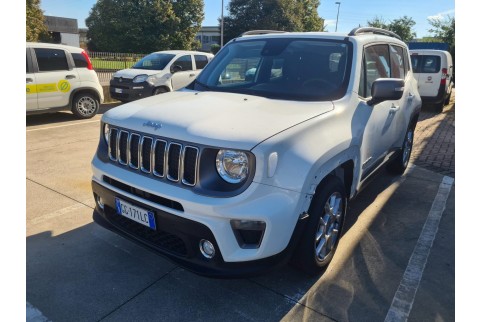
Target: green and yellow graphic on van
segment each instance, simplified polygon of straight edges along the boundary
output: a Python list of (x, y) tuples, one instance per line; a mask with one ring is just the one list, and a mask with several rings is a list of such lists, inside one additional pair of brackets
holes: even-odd
[(66, 80), (60, 80), (57, 84), (53, 83), (39, 84), (35, 85), (31, 84), (32, 85), (26, 85), (26, 94), (42, 93), (55, 92), (60, 91), (65, 93), (70, 91), (71, 87), (70, 83)]

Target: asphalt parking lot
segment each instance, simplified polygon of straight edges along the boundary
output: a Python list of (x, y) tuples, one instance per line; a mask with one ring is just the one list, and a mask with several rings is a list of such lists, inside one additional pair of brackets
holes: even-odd
[(26, 120), (26, 153), (27, 161), (26, 178), (27, 200), (26, 263), (27, 321), (306, 321), (394, 321), (406, 317), (411, 321), (455, 321), (455, 197), (453, 142), (454, 133), (455, 107), (454, 98), (441, 115), (423, 111), (417, 130), (411, 164), (404, 176), (396, 177), (384, 172), (350, 204), (345, 230), (337, 252), (326, 273), (320, 277), (309, 277), (289, 266), (256, 278), (225, 280), (211, 279), (198, 276), (178, 267), (167, 260), (102, 228), (91, 221), (94, 205), (90, 184), (91, 173), (90, 162), (97, 146), (101, 114), (116, 105), (105, 105), (99, 115), (89, 120), (77, 120), (69, 113), (29, 116)]

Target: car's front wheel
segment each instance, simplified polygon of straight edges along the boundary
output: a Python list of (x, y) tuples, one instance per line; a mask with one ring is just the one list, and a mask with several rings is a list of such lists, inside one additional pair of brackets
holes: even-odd
[(72, 111), (74, 115), (78, 118), (85, 119), (91, 118), (96, 115), (99, 109), (100, 105), (99, 100), (93, 95), (89, 93), (78, 93), (74, 98), (72, 104)]
[(293, 264), (310, 275), (318, 274), (324, 271), (333, 258), (336, 249), (341, 236), (347, 205), (347, 198), (344, 185), (338, 177), (333, 176), (329, 176), (322, 181), (318, 190), (314, 196), (309, 209), (309, 217), (306, 229), (298, 245), (292, 260)]

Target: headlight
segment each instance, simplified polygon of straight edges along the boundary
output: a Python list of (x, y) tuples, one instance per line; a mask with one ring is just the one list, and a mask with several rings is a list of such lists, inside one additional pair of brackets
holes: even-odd
[(155, 76), (151, 75), (153, 76), (150, 76), (146, 78), (146, 82), (150, 84), (152, 86), (154, 86), (155, 82)]
[(104, 125), (104, 129), (103, 130), (105, 142), (108, 144), (109, 138), (109, 134), (110, 128), (109, 124), (105, 123)]
[(246, 153), (240, 151), (230, 150), (221, 150), (217, 153), (216, 162), (216, 167), (218, 172), (222, 179), (230, 183), (236, 184), (241, 182), (247, 177), (248, 173), (248, 157)]
[(139, 75), (135, 77), (134, 76), (133, 83), (138, 83), (145, 82), (147, 80), (148, 76), (148, 75), (143, 74), (145, 75)]

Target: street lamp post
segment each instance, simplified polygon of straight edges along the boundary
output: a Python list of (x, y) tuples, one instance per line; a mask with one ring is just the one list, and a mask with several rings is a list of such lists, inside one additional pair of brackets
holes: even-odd
[(337, 32), (338, 19), (339, 15), (339, 11), (341, 2), (336, 2), (334, 3), (338, 5), (338, 9), (336, 23), (336, 27), (335, 32)]
[(224, 17), (223, 13), (224, 9), (224, 0), (222, 0), (221, 3), (222, 3), (221, 18), (221, 39), (220, 46), (223, 47), (223, 41), (224, 25), (223, 27), (224, 23)]

